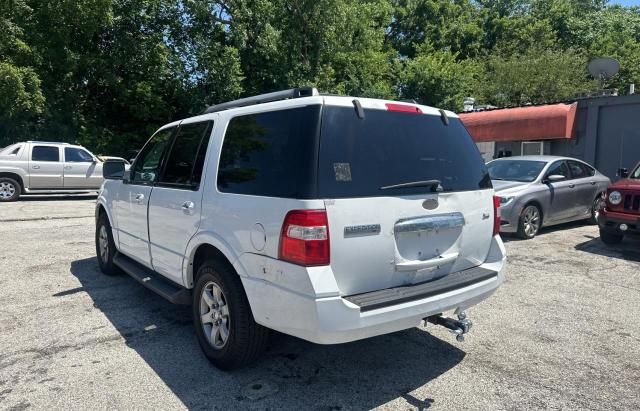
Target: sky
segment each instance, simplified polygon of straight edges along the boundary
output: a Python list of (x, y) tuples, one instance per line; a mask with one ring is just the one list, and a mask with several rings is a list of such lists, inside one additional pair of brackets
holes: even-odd
[(610, 3), (613, 4), (619, 4), (625, 6), (640, 6), (640, 0), (611, 0)]

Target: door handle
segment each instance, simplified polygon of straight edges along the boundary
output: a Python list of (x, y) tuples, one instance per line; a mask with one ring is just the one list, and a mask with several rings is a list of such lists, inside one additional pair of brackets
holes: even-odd
[(595, 181), (591, 181), (590, 183), (591, 185), (595, 185), (597, 183)]
[(144, 194), (137, 194), (135, 197), (135, 201), (139, 203), (141, 203), (144, 199), (145, 198)]
[(575, 184), (570, 184), (569, 186), (570, 188), (574, 188), (575, 186)]
[(187, 201), (183, 203), (181, 207), (184, 211), (192, 210), (195, 206), (195, 204), (191, 201)]
[(69, 170), (72, 169), (72, 166), (65, 166), (64, 168), (65, 170)]
[(36, 165), (32, 166), (33, 169), (40, 169), (40, 166)]

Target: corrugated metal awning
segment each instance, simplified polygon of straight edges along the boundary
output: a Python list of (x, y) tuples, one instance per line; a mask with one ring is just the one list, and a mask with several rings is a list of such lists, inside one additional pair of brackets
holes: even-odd
[(575, 135), (575, 121), (577, 110), (577, 103), (571, 104), (559, 104), (502, 109), (467, 113), (461, 113), (460, 118), (476, 142), (545, 140), (556, 139), (572, 139)]

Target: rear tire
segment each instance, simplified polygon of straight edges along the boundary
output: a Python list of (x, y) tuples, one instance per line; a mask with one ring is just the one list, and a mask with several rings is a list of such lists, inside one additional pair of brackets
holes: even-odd
[(22, 189), (21, 185), (15, 180), (11, 178), (5, 177), (0, 177), (0, 202), (8, 202), (17, 201), (20, 196)]
[(542, 215), (539, 208), (533, 204), (528, 204), (523, 209), (519, 218), (517, 234), (519, 238), (526, 239), (530, 239), (534, 238), (537, 234), (541, 226), (542, 222)]
[(269, 330), (255, 322), (251, 309), (239, 277), (232, 269), (216, 260), (207, 260), (198, 268), (196, 284), (194, 288), (192, 308), (194, 327), (199, 344), (205, 355), (216, 367), (226, 371), (242, 367), (256, 360), (266, 347), (268, 342)]
[(600, 238), (602, 242), (608, 245), (614, 245), (620, 243), (623, 239), (624, 235), (616, 234), (600, 230)]
[(588, 219), (588, 223), (594, 225), (598, 224), (598, 220), (599, 212), (601, 206), (604, 200), (602, 195), (598, 195), (594, 200), (592, 205), (591, 214), (590, 218)]
[(96, 226), (95, 240), (96, 246), (96, 254), (100, 269), (105, 275), (116, 275), (121, 271), (113, 263), (113, 258), (116, 252), (116, 249), (109, 220), (106, 214), (102, 212), (99, 217)]

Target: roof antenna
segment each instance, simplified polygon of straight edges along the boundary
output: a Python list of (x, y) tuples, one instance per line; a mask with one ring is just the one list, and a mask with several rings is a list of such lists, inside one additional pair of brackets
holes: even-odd
[(352, 102), (356, 111), (356, 113), (359, 119), (364, 119), (365, 116), (363, 108), (360, 102), (356, 99), (355, 98)]
[(441, 109), (439, 109), (441, 119), (444, 125), (447, 126), (449, 125), (449, 119), (445, 111)]

